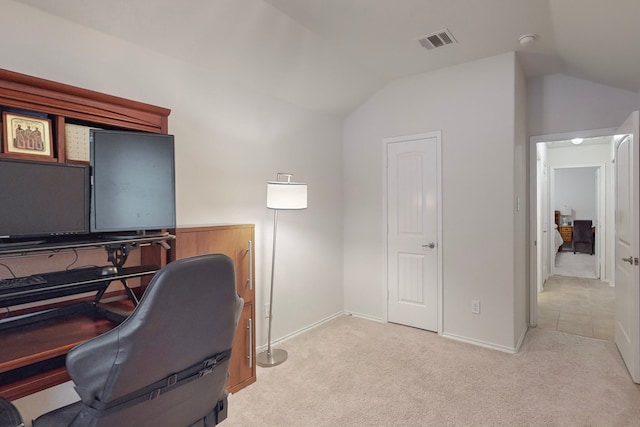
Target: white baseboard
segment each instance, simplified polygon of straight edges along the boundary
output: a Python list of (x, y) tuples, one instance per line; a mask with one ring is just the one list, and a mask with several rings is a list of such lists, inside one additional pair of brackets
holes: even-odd
[(348, 315), (368, 320), (373, 321), (380, 323), (387, 323), (387, 321), (386, 320), (381, 318), (363, 314), (349, 311), (345, 311), (345, 314)]
[[(438, 335), (455, 340), (491, 349), (512, 354), (519, 352), (528, 331), (528, 325), (525, 325), (520, 336), (516, 347), (514, 348), (500, 345), (480, 340), (478, 340), (450, 333), (443, 333)], [(353, 312), (345, 312), (344, 314), (369, 320), (381, 323), (389, 323), (385, 320), (380, 318)]]
[[(276, 340), (272, 341), (272, 346), (283, 343), (294, 337), (309, 331), (323, 324), (342, 316), (347, 315), (364, 319), (381, 323), (387, 323), (387, 321), (381, 318), (354, 312), (341, 311), (336, 313), (286, 335)], [(475, 339), (446, 332), (442, 334), (443, 337), (470, 344), (511, 354), (519, 352), (528, 331), (528, 327), (524, 327), (516, 347), (510, 347)], [(266, 350), (267, 344), (255, 348), (257, 353)]]
[(480, 340), (474, 339), (445, 332), (441, 336), (448, 338), (458, 341), (479, 346), (482, 347), (499, 351), (511, 354), (517, 353), (518, 349), (512, 347), (504, 346)]
[(521, 335), (516, 346), (515, 353), (519, 352), (521, 348), (529, 328), (526, 324), (522, 331)]
[[(306, 332), (319, 326), (323, 324), (346, 314), (343, 310), (336, 313), (318, 321), (295, 331), (277, 339), (272, 341), (272, 346), (277, 345), (286, 341), (294, 337)], [(260, 353), (262, 351), (267, 349), (267, 344), (256, 347), (256, 353)]]

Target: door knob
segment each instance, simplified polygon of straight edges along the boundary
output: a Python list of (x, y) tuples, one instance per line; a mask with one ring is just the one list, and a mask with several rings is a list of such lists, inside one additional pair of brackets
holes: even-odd
[(623, 258), (625, 257), (621, 258), (622, 261), (627, 262), (632, 265), (633, 265), (633, 257)]
[(428, 248), (432, 249), (436, 246), (434, 242), (430, 242), (427, 244), (421, 246), (424, 248)]

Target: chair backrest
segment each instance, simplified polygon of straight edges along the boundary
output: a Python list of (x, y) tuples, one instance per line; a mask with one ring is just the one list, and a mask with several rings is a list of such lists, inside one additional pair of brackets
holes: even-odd
[(574, 242), (590, 242), (592, 239), (592, 220), (574, 220), (573, 225), (573, 238)]
[(228, 376), (228, 360), (221, 363), (210, 373), (160, 393), (147, 393), (143, 402), (97, 413), (95, 407), (109, 406), (122, 399), (127, 400), (134, 394), (160, 381), (170, 383), (179, 379), (173, 375), (193, 366), (198, 368), (204, 360), (231, 349), (243, 302), (236, 292), (234, 265), (226, 255), (215, 254), (193, 257), (172, 262), (156, 273), (135, 310), (125, 321), (113, 329), (72, 349), (67, 356), (67, 369), (85, 406), (77, 419), (77, 425), (106, 426), (137, 426), (174, 427), (191, 426), (211, 413), (218, 401), (226, 395), (225, 388)]

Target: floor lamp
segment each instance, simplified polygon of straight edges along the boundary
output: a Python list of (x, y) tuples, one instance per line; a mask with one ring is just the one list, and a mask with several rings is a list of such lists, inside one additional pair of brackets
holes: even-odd
[(271, 349), (271, 342), (272, 320), (273, 304), (274, 272), (276, 249), (277, 219), (279, 210), (298, 210), (307, 208), (307, 184), (294, 182), (291, 181), (293, 174), (278, 173), (276, 181), (271, 181), (267, 183), (267, 208), (274, 210), (273, 244), (272, 257), (269, 308), (268, 339), (268, 343), (267, 350), (261, 352), (256, 356), (257, 364), (262, 367), (270, 367), (278, 365), (284, 362), (287, 358), (287, 352), (282, 349)]

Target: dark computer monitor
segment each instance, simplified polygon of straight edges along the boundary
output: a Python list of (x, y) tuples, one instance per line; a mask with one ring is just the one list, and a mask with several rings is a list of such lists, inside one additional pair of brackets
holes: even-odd
[(0, 159), (0, 239), (14, 239), (79, 234), (89, 233), (90, 181), (89, 166), (12, 159)]
[(174, 135), (124, 131), (92, 130), (90, 138), (90, 164), (92, 169), (91, 232), (134, 232), (139, 234), (148, 231), (175, 228), (176, 215), (175, 196)]

